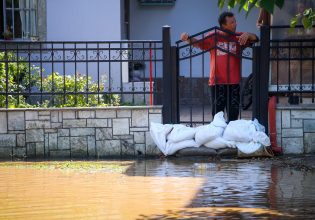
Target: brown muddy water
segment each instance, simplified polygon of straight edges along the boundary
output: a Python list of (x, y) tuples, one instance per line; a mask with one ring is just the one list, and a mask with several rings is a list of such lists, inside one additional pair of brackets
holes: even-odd
[(34, 220), (57, 219), (216, 219), (315, 219), (315, 171), (307, 171), (298, 167), (289, 167), (278, 161), (270, 160), (259, 161), (247, 160), (230, 160), (212, 161), (205, 159), (173, 159), (171, 160), (112, 161), (104, 167), (96, 166), (80, 167), (80, 162), (67, 162), (72, 164), (64, 167), (57, 165), (47, 167), (40, 163), (0, 163), (0, 219), (30, 219)]

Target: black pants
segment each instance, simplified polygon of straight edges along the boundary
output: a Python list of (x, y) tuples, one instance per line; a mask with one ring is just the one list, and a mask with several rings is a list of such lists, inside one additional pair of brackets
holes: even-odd
[(237, 120), (239, 115), (240, 92), (240, 88), (239, 84), (233, 84), (229, 85), (218, 85), (210, 86), (211, 90), (212, 115), (214, 116), (217, 113), (226, 109), (228, 118), (228, 122), (229, 121)]

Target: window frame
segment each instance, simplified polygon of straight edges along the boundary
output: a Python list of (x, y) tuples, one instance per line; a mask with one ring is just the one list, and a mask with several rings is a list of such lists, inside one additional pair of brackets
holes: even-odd
[[(10, 0), (11, 2), (11, 7), (7, 7), (7, 3), (6, 0), (2, 0), (2, 4), (3, 28), (3, 32), (7, 31), (6, 30), (7, 24), (7, 11), (10, 11), (11, 15), (12, 23), (10, 29), (11, 27), (12, 33), (12, 40), (29, 40), (33, 37), (38, 37), (38, 18), (39, 0), (35, 0), (35, 4), (31, 6), (31, 2), (29, 2), (33, 0), (24, 0), (25, 5), (29, 5), (29, 7), (20, 8), (15, 8), (14, 1), (15, 0)], [(25, 15), (28, 13), (30, 18), (28, 23), (29, 30), (23, 29), (22, 24), (21, 25), (21, 37), (16, 37), (15, 30), (15, 14), (16, 12), (21, 13), (19, 12), (24, 11)], [(32, 23), (36, 24), (35, 25), (35, 33), (30, 33), (30, 31)], [(1, 39), (4, 39), (4, 36), (1, 36)], [(28, 32), (29, 33), (28, 35), (24, 34)], [(36, 19), (34, 20), (31, 19)]]

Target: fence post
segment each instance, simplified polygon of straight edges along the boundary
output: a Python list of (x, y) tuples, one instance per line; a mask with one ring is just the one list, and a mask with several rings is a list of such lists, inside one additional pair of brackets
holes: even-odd
[(270, 28), (268, 25), (261, 26), (261, 39), (260, 60), (260, 65), (259, 63), (260, 68), (259, 75), (260, 89), (259, 93), (260, 101), (260, 123), (265, 126), (267, 132), (268, 130), (268, 98), (269, 80), (269, 76), (270, 54)]
[(171, 104), (172, 108), (172, 115), (171, 119), (172, 123), (179, 123), (179, 91), (178, 86), (179, 80), (178, 82), (179, 70), (178, 53), (178, 49), (176, 46), (172, 46), (171, 49), (171, 77), (172, 75), (171, 82), (171, 87), (172, 95), (171, 93), (172, 100)]
[(253, 74), (253, 83), (252, 88), (253, 88), (252, 92), (253, 92), (252, 96), (253, 112), (253, 118), (255, 118), (259, 120), (260, 122), (260, 95), (259, 97), (260, 89), (260, 48), (261, 50), (260, 46), (254, 46), (253, 49), (253, 60), (252, 64)]
[(163, 115), (163, 122), (164, 124), (168, 123), (172, 123), (172, 85), (171, 64), (171, 47), (170, 30), (170, 26), (163, 26), (163, 33), (162, 37), (163, 45)]

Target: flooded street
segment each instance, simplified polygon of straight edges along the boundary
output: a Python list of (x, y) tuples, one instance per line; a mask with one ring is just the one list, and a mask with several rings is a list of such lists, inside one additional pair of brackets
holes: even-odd
[(117, 165), (123, 165), (124, 169), (77, 170), (73, 169), (41, 169), (24, 162), (24, 166), (18, 166), (12, 165), (0, 166), (0, 219), (146, 219), (255, 219), (315, 219), (315, 170), (306, 171), (298, 167), (290, 167), (277, 160), (228, 160), (214, 161), (193, 158), (191, 159), (145, 160), (135, 161), (116, 161)]

